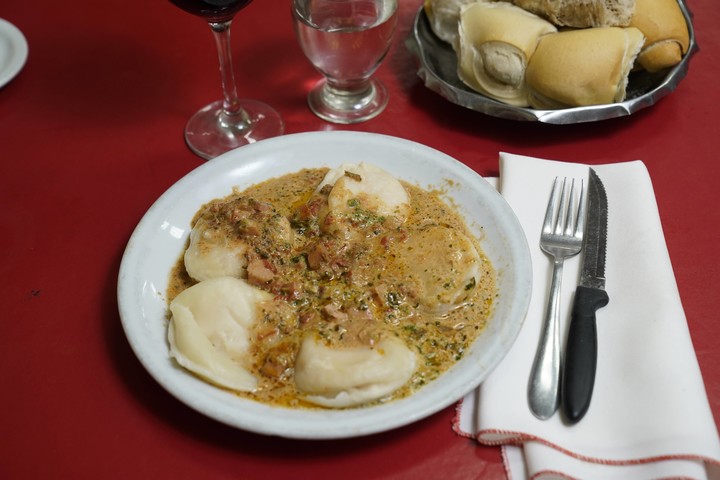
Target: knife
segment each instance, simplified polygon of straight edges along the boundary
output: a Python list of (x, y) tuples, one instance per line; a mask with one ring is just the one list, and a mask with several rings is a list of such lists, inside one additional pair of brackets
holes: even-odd
[(579, 285), (576, 289), (567, 339), (561, 387), (561, 401), (564, 415), (570, 423), (577, 423), (588, 410), (594, 387), (597, 358), (597, 350), (596, 311), (608, 304), (609, 298), (605, 290), (605, 268), (608, 212), (607, 197), (604, 185), (592, 167), (589, 171), (587, 199), (586, 228), (583, 249), (583, 260)]

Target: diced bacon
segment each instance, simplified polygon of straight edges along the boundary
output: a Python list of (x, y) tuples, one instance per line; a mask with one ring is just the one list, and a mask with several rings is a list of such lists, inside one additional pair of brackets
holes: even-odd
[(348, 318), (348, 314), (342, 311), (338, 305), (331, 303), (324, 306), (322, 309), (323, 314), (329, 318), (335, 321), (340, 322), (345, 322)]
[(306, 221), (312, 218), (317, 218), (318, 214), (322, 208), (326, 204), (326, 200), (322, 198), (313, 198), (303, 205), (299, 207), (295, 215), (296, 220), (301, 221)]
[(240, 208), (236, 208), (234, 209), (233, 209), (229, 216), (229, 220), (234, 223), (240, 222), (240, 221), (248, 218), (249, 216), (249, 212)]
[(279, 332), (278, 328), (277, 327), (274, 327), (267, 329), (258, 333), (257, 336), (257, 340), (262, 341), (263, 341), (272, 337), (278, 334)]
[(347, 314), (350, 321), (365, 322), (369, 322), (373, 320), (372, 312), (368, 309), (359, 309), (354, 307), (347, 310)]
[(320, 268), (324, 262), (324, 256), (325, 250), (321, 243), (317, 243), (308, 253), (307, 258), (308, 265), (311, 270), (316, 270)]
[(248, 282), (255, 285), (262, 285), (272, 281), (275, 275), (272, 269), (272, 265), (268, 262), (260, 258), (256, 258), (249, 261), (247, 267)]
[(295, 281), (291, 283), (284, 283), (279, 285), (275, 285), (272, 290), (275, 294), (284, 299), (289, 300), (295, 300), (301, 298), (301, 285)]
[(289, 343), (281, 343), (270, 350), (260, 370), (263, 375), (274, 378), (279, 378), (284, 375), (286, 371), (291, 368), (295, 360), (295, 351)]
[(267, 212), (271, 210), (272, 210), (272, 206), (266, 203), (262, 202), (260, 202), (254, 199), (250, 199), (250, 206), (257, 212)]
[(324, 222), (324, 226), (328, 227), (336, 223), (337, 223), (337, 219), (335, 217), (332, 213), (328, 213), (325, 217)]
[(319, 319), (319, 316), (317, 312), (313, 311), (308, 311), (310, 312), (304, 312), (299, 315), (299, 323), (304, 326), (312, 323)]
[(261, 234), (261, 230), (257, 223), (252, 222), (254, 223), (249, 223), (243, 226), (241, 230), (243, 234), (250, 236), (257, 236)]

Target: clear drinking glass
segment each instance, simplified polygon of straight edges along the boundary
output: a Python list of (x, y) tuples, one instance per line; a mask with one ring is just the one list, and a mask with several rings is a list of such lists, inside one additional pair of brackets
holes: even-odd
[(185, 141), (192, 151), (203, 158), (210, 159), (235, 148), (267, 138), (281, 135), (284, 130), (284, 124), (280, 116), (272, 107), (255, 100), (240, 99), (237, 94), (231, 59), (230, 32), (231, 23), (237, 12), (249, 4), (253, 0), (170, 0), (173, 4), (186, 11), (202, 18), (209, 23), (213, 33), (218, 52), (223, 93), (223, 99), (207, 105), (192, 116), (185, 127)]
[(317, 70), (324, 76), (311, 91), (308, 96), (309, 107), (319, 117), (334, 123), (350, 124), (368, 120), (380, 114), (387, 105), (389, 96), (384, 84), (372, 77), (389, 50), (397, 22), (397, 0), (293, 0), (292, 5), (295, 31), (303, 52)]

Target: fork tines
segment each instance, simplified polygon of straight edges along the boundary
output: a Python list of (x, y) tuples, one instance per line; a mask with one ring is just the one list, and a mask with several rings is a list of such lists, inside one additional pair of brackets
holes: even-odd
[[(574, 236), (577, 238), (582, 238), (584, 230), (585, 214), (585, 202), (583, 201), (584, 187), (584, 180), (580, 180), (579, 192), (576, 192), (576, 184), (575, 179), (571, 179), (568, 186), (568, 179), (556, 177), (554, 181), (550, 200), (547, 207), (545, 218), (543, 225), (543, 233), (548, 234)], [(575, 206), (580, 202), (579, 209)]]

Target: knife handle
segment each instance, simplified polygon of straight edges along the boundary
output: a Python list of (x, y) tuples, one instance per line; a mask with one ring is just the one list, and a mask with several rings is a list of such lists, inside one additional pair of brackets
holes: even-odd
[(605, 290), (582, 286), (578, 286), (576, 290), (567, 340), (562, 379), (562, 398), (563, 412), (570, 423), (576, 423), (584, 416), (588, 409), (593, 391), (596, 370), (597, 352), (596, 311), (609, 303), (609, 298)]

